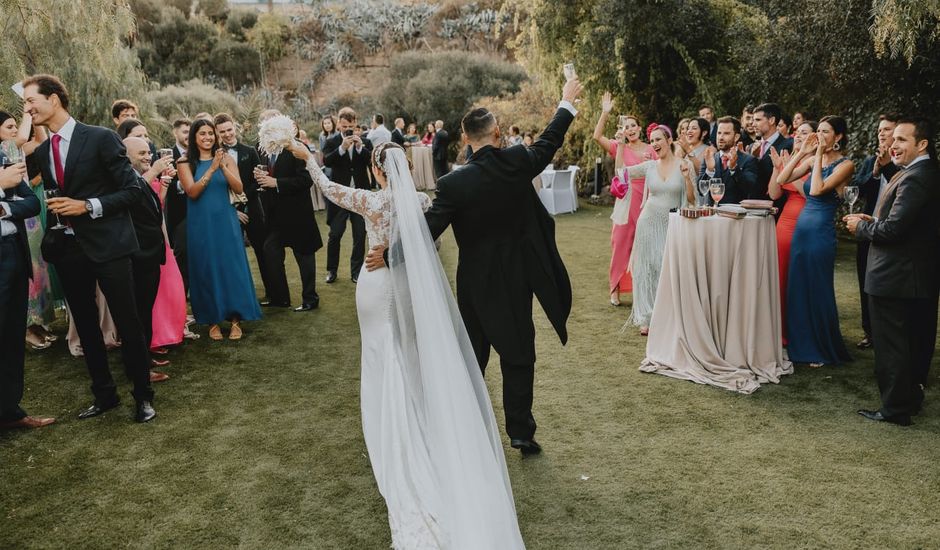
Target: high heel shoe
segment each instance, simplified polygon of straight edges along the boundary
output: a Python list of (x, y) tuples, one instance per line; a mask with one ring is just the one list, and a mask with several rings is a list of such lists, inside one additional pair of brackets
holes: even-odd
[(218, 341), (223, 340), (223, 336), (219, 325), (212, 325), (209, 330), (208, 337), (213, 340)]
[(240, 340), (243, 335), (242, 329), (237, 321), (233, 321), (231, 327), (229, 338), (231, 340)]
[(622, 304), (619, 298), (619, 292), (614, 291), (610, 295), (610, 304), (613, 306), (618, 307)]
[(43, 350), (49, 348), (52, 344), (52, 342), (44, 339), (38, 342), (34, 341), (30, 339), (30, 335), (27, 335), (25, 340), (26, 344), (30, 346), (34, 350)]

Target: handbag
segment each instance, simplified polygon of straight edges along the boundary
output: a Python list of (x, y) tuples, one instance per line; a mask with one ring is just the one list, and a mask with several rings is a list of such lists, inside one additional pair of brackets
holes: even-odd
[(248, 201), (247, 195), (244, 192), (240, 193), (236, 193), (229, 188), (229, 200), (232, 206), (238, 207), (238, 206), (246, 204)]

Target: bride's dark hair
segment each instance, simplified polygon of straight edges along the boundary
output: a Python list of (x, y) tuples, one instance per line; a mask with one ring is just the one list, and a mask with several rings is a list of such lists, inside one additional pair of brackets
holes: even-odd
[[(405, 151), (403, 147), (393, 142), (387, 142), (381, 144), (374, 149), (372, 157), (372, 164), (384, 175), (386, 175), (383, 167), (387, 156), (387, 150), (395, 148), (404, 152)], [(407, 158), (409, 170), (413, 170), (413, 166), (411, 160)]]

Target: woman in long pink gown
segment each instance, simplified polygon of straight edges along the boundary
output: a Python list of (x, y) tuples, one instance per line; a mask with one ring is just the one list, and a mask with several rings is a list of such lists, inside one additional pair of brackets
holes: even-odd
[[(641, 210), (645, 180), (644, 176), (630, 180), (626, 196), (616, 199), (612, 215), (611, 246), (612, 251), (609, 272), (609, 283), (610, 303), (616, 306), (620, 305), (620, 294), (632, 292), (632, 280), (629, 270), (629, 266), (636, 228), (636, 223)], [(649, 144), (642, 143), (641, 139), (643, 132), (636, 117), (626, 116), (626, 126), (618, 134), (615, 140), (607, 139), (603, 134), (613, 102), (608, 91), (602, 101), (602, 113), (594, 132), (594, 138), (615, 160), (615, 166), (620, 167), (632, 166), (657, 157)], [(618, 148), (622, 152), (617, 159)]]
[[(806, 203), (806, 198), (798, 191), (797, 187), (801, 187), (809, 174), (799, 179), (781, 185), (778, 181), (778, 173), (782, 171), (787, 157), (778, 156), (774, 150), (771, 154), (774, 162), (774, 171), (769, 184), (768, 192), (771, 199), (776, 200), (785, 194), (786, 202), (776, 225), (776, 236), (778, 248), (778, 262), (781, 304), (781, 314), (784, 346), (787, 342), (786, 321), (787, 286), (791, 244), (793, 235), (799, 215)], [(808, 135), (815, 132), (817, 125), (815, 121), (808, 121), (801, 124), (797, 129), (794, 135), (794, 150), (798, 151)]]
[[(182, 343), (186, 319), (186, 304), (185, 291), (180, 271), (166, 235), (165, 223), (163, 228), (166, 248), (166, 261), (161, 267), (161, 273), (157, 296), (152, 312), (152, 332), (151, 349), (160, 348)], [(158, 178), (150, 183), (155, 192), (160, 196), (161, 203), (165, 202), (166, 187), (162, 186)]]

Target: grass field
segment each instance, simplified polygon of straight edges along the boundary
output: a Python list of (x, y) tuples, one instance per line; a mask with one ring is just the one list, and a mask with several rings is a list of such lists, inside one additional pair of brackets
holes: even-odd
[[(535, 408), (544, 455), (526, 461), (506, 445), (521, 528), (529, 549), (710, 548), (940, 548), (940, 406), (930, 391), (924, 412), (908, 429), (864, 421), (854, 410), (878, 404), (871, 351), (858, 352), (848, 367), (804, 369), (748, 396), (637, 371), (646, 343), (634, 330), (620, 332), (629, 310), (607, 305), (606, 277), (609, 254), (609, 210), (585, 205), (577, 214), (558, 217), (558, 240), (575, 288), (569, 346), (561, 347), (540, 310)], [(321, 308), (315, 312), (266, 311), (266, 320), (246, 324), (246, 339), (236, 343), (200, 339), (172, 352), (171, 380), (156, 386), (158, 419), (146, 425), (135, 424), (117, 352), (110, 358), (125, 399), (122, 407), (94, 420), (78, 421), (75, 414), (91, 400), (83, 361), (69, 357), (63, 344), (28, 355), (25, 406), (31, 413), (58, 416), (57, 425), (37, 431), (0, 433), (0, 548), (101, 548), (382, 549), (390, 544), (384, 505), (372, 478), (359, 420), (359, 337), (352, 284), (345, 264), (335, 285), (320, 284)], [(842, 243), (837, 262), (836, 285), (844, 335), (850, 345), (861, 337), (853, 245)], [(501, 401), (499, 368), (490, 368), (487, 377), (497, 410)], [(446, 268), (453, 273), (456, 251), (449, 231), (442, 252)], [(295, 266), (289, 266), (295, 294), (299, 291)], [(317, 255), (322, 279), (325, 249)]]

